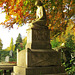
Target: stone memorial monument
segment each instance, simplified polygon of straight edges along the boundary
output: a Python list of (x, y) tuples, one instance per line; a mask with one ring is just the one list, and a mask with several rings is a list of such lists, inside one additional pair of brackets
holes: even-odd
[(13, 50), (10, 50), (9, 54), (12, 58), (13, 56)]
[(5, 58), (5, 62), (9, 62), (9, 56), (6, 56)]
[(42, 1), (36, 1), (35, 4), (37, 6), (36, 17), (35, 21), (33, 21), (29, 24), (29, 28), (27, 30), (27, 42), (26, 49), (21, 51), (18, 51), (17, 49), (17, 66), (14, 66), (14, 71), (13, 75), (66, 75), (65, 70), (63, 66), (61, 66), (61, 56), (60, 52), (58, 52), (54, 50), (51, 48), (50, 39), (50, 31), (46, 25), (46, 13), (44, 8), (41, 2)]

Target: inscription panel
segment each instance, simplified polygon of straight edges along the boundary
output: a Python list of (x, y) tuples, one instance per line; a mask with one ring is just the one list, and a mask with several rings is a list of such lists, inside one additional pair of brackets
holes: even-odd
[(50, 32), (47, 30), (33, 30), (33, 36), (32, 36), (34, 41), (45, 41), (50, 40)]

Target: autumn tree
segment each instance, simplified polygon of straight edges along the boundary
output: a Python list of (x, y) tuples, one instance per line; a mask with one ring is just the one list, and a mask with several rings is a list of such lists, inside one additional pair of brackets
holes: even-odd
[(15, 51), (18, 47), (18, 49), (22, 50), (23, 46), (21, 34), (19, 33), (18, 38), (17, 36), (15, 47)]
[[(50, 30), (50, 34), (51, 32), (50, 36), (51, 40), (53, 37), (57, 37), (58, 40), (62, 42), (65, 42), (66, 39), (62, 39), (64, 38), (65, 35), (65, 37), (69, 35), (66, 35), (66, 33), (70, 33), (68, 32), (72, 30), (73, 33), (71, 34), (75, 36), (75, 15), (74, 17), (75, 13), (75, 0), (41, 0), (41, 3), (42, 2), (44, 7), (46, 11), (47, 19), (47, 24), (46, 24)], [(5, 25), (5, 26), (10, 28), (12, 27), (13, 29), (13, 26), (15, 23), (19, 26), (24, 24), (25, 23), (29, 22), (34, 19), (35, 19), (35, 16), (36, 12), (35, 14), (36, 9), (35, 4), (34, 6), (35, 0), (0, 0), (0, 8), (3, 10), (1, 11), (6, 13), (6, 20), (2, 23), (1, 24)], [(71, 26), (71, 27), (68, 31), (67, 29)], [(71, 24), (72, 22), (72, 26)], [(61, 35), (63, 36), (60, 36)]]
[[(63, 33), (66, 29), (67, 25), (68, 22), (75, 13), (75, 0), (42, 0), (40, 1), (44, 4), (43, 5), (45, 8), (47, 16), (47, 25), (51, 31), (51, 37), (55, 36), (53, 35), (58, 35), (58, 32), (60, 35), (62, 31)], [(23, 25), (23, 24), (28, 22), (34, 19), (35, 19), (35, 14), (34, 16), (36, 8), (34, 4), (35, 2), (35, 0), (0, 0), (0, 6), (2, 10), (2, 12), (6, 12), (6, 20), (2, 23), (1, 24), (5, 25), (5, 26), (10, 28), (12, 27), (13, 29), (13, 25), (16, 23), (18, 26)], [(75, 27), (72, 28), (75, 29)]]

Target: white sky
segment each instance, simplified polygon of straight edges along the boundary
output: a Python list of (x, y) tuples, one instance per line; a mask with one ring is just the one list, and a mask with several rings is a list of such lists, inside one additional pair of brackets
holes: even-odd
[[(19, 33), (21, 33), (23, 39), (26, 35), (27, 37), (26, 28), (27, 30), (27, 25), (25, 25), (21, 27), (20, 26), (17, 30), (17, 25), (14, 25), (14, 28), (10, 30), (8, 28), (4, 28), (1, 24), (0, 27), (0, 37), (2, 41), (3, 45), (3, 49), (8, 48), (6, 47), (10, 46), (11, 38), (12, 37), (14, 41), (15, 44), (16, 38), (17, 38)], [(4, 21), (5, 19), (5, 14), (3, 13), (1, 14), (0, 12), (0, 23)]]

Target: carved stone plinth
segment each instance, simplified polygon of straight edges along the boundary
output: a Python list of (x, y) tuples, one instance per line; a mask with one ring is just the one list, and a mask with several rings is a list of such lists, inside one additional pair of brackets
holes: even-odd
[(29, 67), (27, 68), (19, 66), (15, 66), (14, 69), (14, 75), (67, 75), (64, 70), (64, 67), (62, 66), (57, 66), (43, 67)]
[[(65, 72), (64, 69), (64, 67), (62, 66), (52, 66), (48, 67), (30, 67), (26, 68), (26, 75), (45, 75), (49, 74), (47, 75), (51, 74), (49, 75), (54, 74), (52, 75), (60, 74), (61, 72), (61, 74)], [(65, 75), (64, 73), (63, 75)]]
[(27, 48), (34, 49), (51, 49), (50, 40), (50, 30), (44, 28), (42, 29), (38, 29), (30, 28), (32, 29), (27, 29)]
[(41, 75), (39, 74), (44, 75), (51, 74), (49, 75), (54, 74), (56, 75), (56, 74), (60, 75), (61, 72), (61, 75), (66, 75), (65, 72), (65, 70), (63, 66), (61, 66), (61, 61), (60, 52), (57, 52), (51, 49), (50, 50), (48, 49), (29, 49), (28, 47), (28, 49), (20, 51), (19, 53), (18, 51), (18, 57), (19, 55), (18, 59), (18, 63), (17, 66), (14, 66), (14, 74), (12, 75)]
[(57, 52), (51, 49), (29, 49), (28, 47), (27, 52), (27, 60), (28, 64), (27, 62), (27, 67), (40, 67), (38, 66), (43, 67), (56, 66), (58, 65), (59, 67), (61, 65), (61, 61), (60, 52)]

